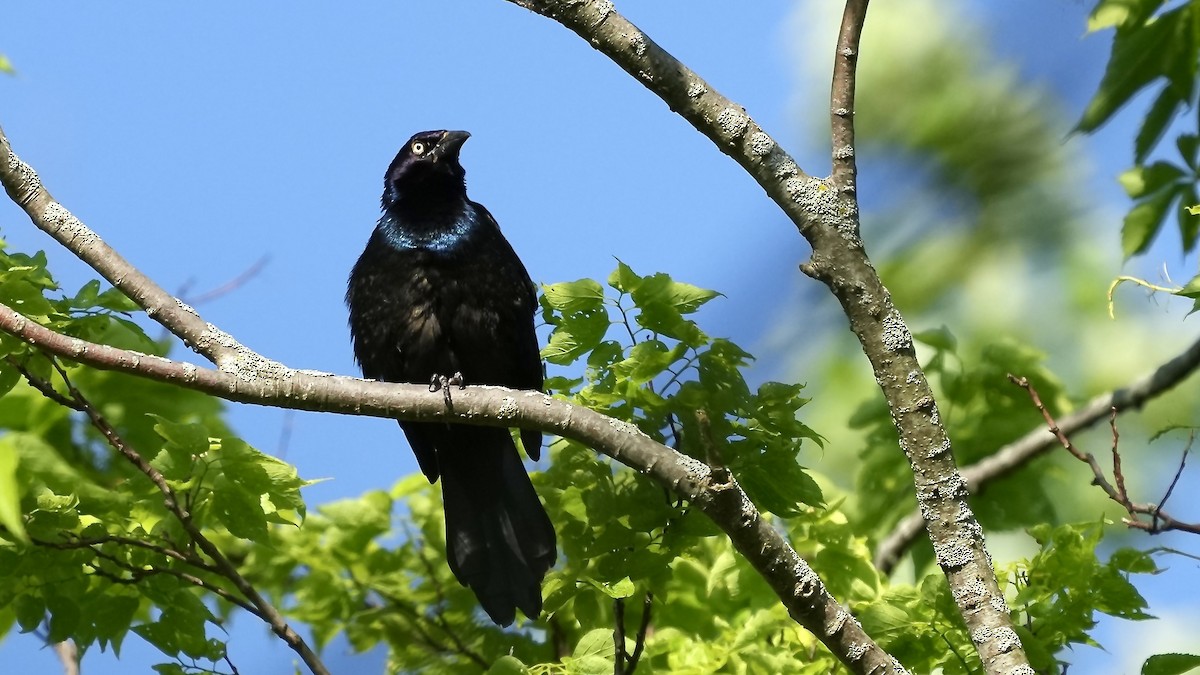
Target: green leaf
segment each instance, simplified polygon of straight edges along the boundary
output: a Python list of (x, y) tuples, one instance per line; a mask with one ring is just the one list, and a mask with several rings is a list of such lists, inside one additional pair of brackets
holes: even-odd
[(1122, 229), (1122, 249), (1126, 259), (1145, 251), (1161, 228), (1172, 201), (1180, 194), (1177, 190), (1166, 189), (1136, 204), (1125, 217)]
[[(1178, 87), (1180, 83), (1180, 69), (1188, 69), (1188, 61), (1195, 61), (1195, 48), (1191, 26), (1192, 6), (1188, 4), (1163, 14), (1133, 30), (1119, 30), (1114, 40), (1112, 53), (1098, 91), (1089, 103), (1076, 127), (1080, 131), (1090, 132), (1102, 125), (1140, 90), (1160, 77), (1168, 77)], [(1190, 90), (1185, 89), (1178, 94), (1190, 96)]]
[(1101, 0), (1093, 10), (1088, 20), (1087, 31), (1093, 32), (1112, 27), (1123, 27), (1142, 23), (1149, 18), (1166, 0)]
[[(590, 630), (578, 642), (572, 654), (573, 657), (578, 659), (590, 656), (596, 656), (610, 658), (614, 656), (615, 652), (613, 640), (613, 630), (608, 628)], [(609, 668), (611, 672), (611, 662)]]
[(1195, 247), (1200, 236), (1200, 218), (1191, 212), (1190, 205), (1200, 202), (1200, 196), (1193, 182), (1186, 186), (1181, 195), (1177, 211), (1177, 218), (1180, 229), (1181, 243), (1185, 253), (1190, 253)]
[(1190, 280), (1184, 287), (1173, 294), (1193, 299), (1194, 303), (1192, 309), (1188, 312), (1190, 314), (1200, 310), (1200, 274)]
[(511, 655), (506, 655), (501, 657), (491, 665), (491, 667), (486, 671), (487, 675), (529, 675), (529, 669), (523, 662)]
[[(1173, 87), (1164, 87), (1148, 111), (1135, 138), (1135, 145), (1134, 160), (1136, 164), (1142, 164), (1152, 150), (1161, 139), (1172, 120), (1181, 107), (1186, 103)], [(1194, 168), (1194, 164), (1188, 163)]]
[(1171, 163), (1159, 161), (1147, 166), (1136, 166), (1122, 173), (1118, 178), (1119, 182), (1131, 198), (1138, 199), (1161, 190), (1178, 181), (1185, 175), (1184, 171)]
[(541, 351), (541, 356), (547, 361), (556, 365), (568, 365), (595, 349), (602, 341), (608, 330), (611, 322), (606, 311), (601, 307), (595, 309), (578, 312), (563, 317), (553, 330), (547, 345)]
[(267, 520), (258, 495), (252, 494), (240, 488), (224, 489), (214, 489), (212, 505), (215, 514), (220, 522), (235, 536), (257, 542), (265, 542), (268, 537)]
[(1186, 166), (1194, 170), (1197, 168), (1197, 162), (1198, 150), (1200, 150), (1200, 138), (1195, 134), (1182, 134), (1176, 138), (1176, 146)]
[(1200, 656), (1191, 654), (1173, 653), (1153, 655), (1144, 662), (1141, 671), (1141, 675), (1182, 675), (1200, 667)]
[(4, 55), (0, 53), (0, 72), (11, 75), (16, 73), (12, 65), (10, 60)]
[(543, 296), (548, 304), (563, 313), (586, 311), (601, 307), (604, 299), (604, 291), (602, 286), (593, 279), (581, 279), (576, 281), (542, 285)]
[(14, 605), (17, 623), (21, 628), (21, 632), (25, 633), (35, 630), (44, 621), (46, 608), (44, 599), (39, 595), (35, 595), (31, 593), (24, 593), (17, 596)]
[(608, 279), (608, 284), (613, 288), (620, 292), (628, 294), (634, 292), (640, 285), (642, 281), (642, 277), (633, 272), (631, 268), (623, 262), (618, 259), (618, 266), (610, 275)]
[(22, 542), (28, 542), (28, 537), (25, 528), (20, 501), (24, 491), (20, 488), (16, 477), (19, 460), (17, 449), (13, 444), (0, 439), (0, 524), (7, 528), (10, 533)]
[(68, 597), (60, 595), (48, 597), (46, 602), (50, 617), (48, 624), (47, 642), (54, 643), (63, 641), (72, 635), (79, 625), (82, 617), (78, 604)]

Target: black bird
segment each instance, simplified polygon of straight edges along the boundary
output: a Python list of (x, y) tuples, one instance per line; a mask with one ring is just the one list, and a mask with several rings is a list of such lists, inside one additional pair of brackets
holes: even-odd
[[(537, 307), (535, 285), (489, 211), (467, 197), (459, 151), (470, 134), (463, 131), (429, 131), (415, 134), (398, 153), (385, 174), (381, 217), (351, 274), (346, 297), (355, 354), (365, 377), (390, 382), (431, 383), (431, 390), (457, 381), (540, 391), (545, 383), (533, 319)], [(448, 564), (458, 581), (472, 589), (487, 614), (499, 625), (511, 625), (517, 608), (532, 619), (542, 612), (541, 581), (556, 559), (555, 531), (525, 471), (511, 434), (504, 428), (401, 421), (402, 428), (427, 479), (442, 480)], [(539, 431), (523, 430), (520, 436), (527, 455), (539, 459), (542, 436)]]

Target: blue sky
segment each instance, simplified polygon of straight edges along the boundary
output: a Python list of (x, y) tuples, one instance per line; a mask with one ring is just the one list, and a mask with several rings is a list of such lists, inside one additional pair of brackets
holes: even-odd
[[(382, 173), (399, 147), (415, 130), (463, 128), (474, 134), (462, 151), (471, 196), (490, 208), (537, 282), (608, 276), (617, 256), (641, 272), (659, 271), (726, 294), (707, 311), (704, 325), (759, 354), (764, 378), (795, 376), (770, 370), (787, 359), (757, 349), (803, 279), (796, 270), (808, 247), (750, 178), (638, 83), (564, 28), (501, 0), (259, 4), (224, 2), (186, 4), (10, 3), (4, 10), (0, 47), (19, 72), (0, 79), (0, 121), (18, 153), (38, 170), (53, 194), (135, 264), (170, 291), (212, 289), (269, 255), (264, 270), (232, 294), (198, 307), (202, 314), (252, 348), (292, 366), (354, 375), (342, 298), (346, 276), (377, 218)], [(796, 115), (826, 116), (827, 101), (795, 101), (798, 53), (832, 54), (835, 26), (824, 31), (828, 45), (797, 45), (792, 22), (827, 16), (786, 0), (722, 3), (699, 0), (618, 1), (617, 8), (749, 113), (815, 175), (827, 174), (828, 148)], [(1101, 76), (1108, 38), (1082, 39), (1085, 4), (1071, 0), (1009, 0), (1003, 3), (965, 3), (986, 24), (997, 52), (1080, 110)], [(308, 477), (334, 477), (307, 492), (310, 505), (384, 486), (416, 467), (393, 421), (298, 413), (285, 454)], [(1094, 167), (1095, 199), (1125, 205), (1112, 177), (1128, 163), (1129, 115), (1094, 139), (1080, 139)], [(14, 250), (48, 249), (54, 271), (69, 289), (94, 276), (6, 204), (0, 204), (0, 231)], [(289, 655), (244, 619), (230, 648), (242, 672), (291, 673)], [(234, 406), (231, 420), (248, 441), (267, 451), (278, 449), (285, 412)], [(11, 636), (0, 644), (0, 668), (55, 673), (54, 656), (30, 636)], [(158, 655), (130, 638), (122, 665), (96, 653), (84, 665), (89, 674), (140, 671)], [(365, 670), (377, 665), (377, 657), (341, 657), (335, 645), (331, 666)], [(1102, 245), (1118, 246), (1115, 221)], [(859, 159), (867, 182), (870, 157)]]

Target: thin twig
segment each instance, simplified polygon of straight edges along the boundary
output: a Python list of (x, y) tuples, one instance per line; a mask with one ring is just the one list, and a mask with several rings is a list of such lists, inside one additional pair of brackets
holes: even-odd
[[(180, 504), (174, 492), (163, 475), (130, 446), (124, 440), (107, 420), (73, 384), (66, 371), (54, 358), (50, 361), (59, 374), (68, 391), (68, 398), (86, 414), (94, 427), (103, 435), (110, 445), (154, 484), (163, 496), (166, 507), (177, 519), (192, 540), (213, 562), (218, 573), (229, 580), (255, 609), (254, 613), (264, 620), (278, 636), (297, 653), (315, 675), (330, 675), (322, 660), (287, 623), (275, 608), (262, 597), (234, 566), (191, 520), (191, 515)], [(34, 386), (44, 393), (53, 390), (51, 385), (26, 371), (23, 375)], [(246, 607), (229, 595), (230, 601)]]
[(1172, 494), (1178, 482), (1185, 467), (1187, 458), (1195, 439), (1195, 432), (1193, 429), (1189, 434), (1189, 439), (1182, 452), (1179, 464), (1173, 477), (1165, 493), (1152, 514), (1153, 522), (1157, 524), (1162, 509)]
[(859, 46), (869, 0), (847, 0), (840, 27), (833, 71), (831, 92), (832, 170), (831, 181), (837, 190), (844, 193), (856, 193), (856, 174), (854, 117), (857, 63), (859, 56)]
[[(1035, 389), (1026, 378), (1010, 375), (1008, 377), (1010, 381), (1026, 390), (1035, 406), (1042, 414), (1047, 425), (1063, 447), (1077, 459), (1089, 466), (1093, 475), (1093, 484), (1101, 488), (1111, 500), (1121, 505), (1127, 512), (1129, 517), (1122, 520), (1127, 526), (1153, 534), (1174, 530), (1200, 534), (1200, 523), (1194, 524), (1180, 521), (1163, 512), (1160, 504), (1146, 504), (1134, 503), (1124, 490), (1124, 478), (1118, 472), (1116, 479), (1117, 487), (1110, 483), (1105, 476), (1102, 467), (1093, 455), (1079, 450), (1062, 431), (1041, 401)], [(1119, 454), (1117, 441), (1118, 437), (1114, 420), (1113, 425), (1113, 442), (1112, 451), (1115, 455)], [(1120, 459), (1114, 456), (1114, 466), (1119, 470)], [(1142, 521), (1139, 516), (1150, 516), (1151, 522)]]
[[(1139, 409), (1147, 402), (1170, 390), (1200, 369), (1200, 340), (1196, 340), (1185, 350), (1148, 373), (1122, 386), (1097, 396), (1072, 413), (1061, 418), (1058, 422), (1063, 432), (1069, 435), (1090, 427), (1108, 416), (1115, 406), (1121, 413)], [(993, 482), (1013, 473), (1054, 448), (1057, 438), (1046, 433), (1043, 425), (1037, 425), (1020, 438), (961, 471), (972, 494), (980, 494)], [(890, 574), (903, 555), (924, 531), (924, 521), (920, 512), (915, 510), (900, 520), (876, 548), (875, 565), (883, 574)]]
[(635, 640), (635, 645), (632, 653), (629, 657), (625, 675), (634, 675), (637, 666), (645, 645), (647, 636), (649, 630), (652, 610), (653, 594), (651, 591), (647, 591), (644, 597), (643, 606), (643, 610)]

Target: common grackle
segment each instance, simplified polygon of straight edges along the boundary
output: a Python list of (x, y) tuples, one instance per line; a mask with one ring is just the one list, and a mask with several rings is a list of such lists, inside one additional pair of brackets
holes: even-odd
[[(398, 153), (385, 174), (381, 217), (350, 276), (347, 294), (354, 351), (365, 377), (386, 381), (450, 385), (445, 376), (469, 383), (541, 390), (544, 375), (534, 328), (536, 294), (531, 278), (488, 210), (467, 198), (459, 151), (470, 134), (462, 131), (430, 131), (415, 134)], [(523, 467), (511, 434), (504, 428), (400, 421), (401, 427), (430, 483), (441, 477), (445, 516), (448, 565), (460, 583), (471, 588), (489, 617), (499, 625), (511, 625), (518, 607), (527, 617), (536, 618), (542, 609), (540, 582), (557, 557), (555, 531)], [(520, 436), (527, 455), (538, 460), (543, 436), (537, 430), (523, 430)]]

